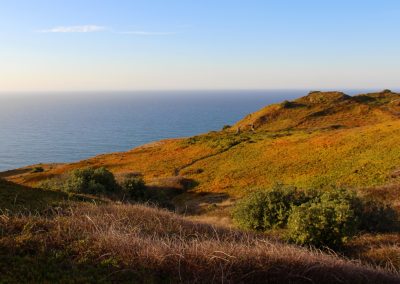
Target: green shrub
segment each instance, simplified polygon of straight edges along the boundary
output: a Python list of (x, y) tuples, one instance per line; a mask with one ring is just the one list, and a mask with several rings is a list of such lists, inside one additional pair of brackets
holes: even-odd
[(61, 178), (51, 178), (53, 179), (49, 179), (42, 181), (39, 185), (39, 187), (42, 189), (53, 191), (64, 191), (65, 187), (65, 180), (64, 180)]
[(122, 191), (131, 199), (137, 201), (141, 201), (145, 200), (146, 196), (146, 188), (145, 183), (142, 177), (138, 176), (132, 176), (124, 179), (121, 184)]
[(44, 172), (44, 168), (39, 166), (35, 167), (34, 167), (31, 172), (34, 173), (39, 173)]
[(374, 200), (365, 200), (362, 205), (362, 209), (360, 213), (360, 230), (370, 232), (386, 232), (395, 231), (399, 229), (398, 219), (399, 219), (398, 215), (395, 209), (388, 205), (378, 201)]
[(285, 187), (281, 185), (277, 185), (273, 189), (254, 192), (247, 197), (243, 199), (238, 203), (233, 212), (233, 217), (236, 223), (242, 228), (263, 231), (270, 229), (281, 228), (285, 226), (293, 206), (298, 205), (307, 201), (307, 196), (293, 187)]
[(286, 100), (282, 102), (281, 105), (282, 108), (287, 108), (285, 109), (290, 108), (291, 108), (295, 106), (295, 103), (291, 102), (287, 100)]
[(92, 169), (94, 168), (86, 168), (82, 169), (78, 169), (71, 172), (64, 185), (64, 189), (69, 192), (77, 193), (96, 194), (102, 194), (115, 192), (118, 190), (118, 186), (115, 180), (114, 176), (111, 172), (104, 168)]
[(368, 200), (358, 197), (354, 191), (347, 189), (333, 189), (300, 191), (290, 187), (284, 187), (280, 185), (271, 190), (255, 192), (238, 202), (233, 212), (233, 217), (236, 223), (242, 228), (263, 231), (279, 228), (286, 228), (287, 238), (291, 241), (303, 245), (313, 245), (319, 247), (325, 246), (336, 248), (343, 244), (360, 230), (372, 232), (383, 232), (399, 230), (399, 220), (396, 211), (391, 207), (376, 200)]
[(329, 190), (321, 194), (314, 199), (308, 202), (294, 208), (288, 220), (288, 238), (295, 243), (303, 245), (313, 245), (318, 247), (325, 246), (333, 248), (338, 247), (348, 240), (352, 236), (357, 232), (359, 222), (358, 213), (360, 208), (360, 204), (359, 200), (354, 193), (348, 190), (343, 190)]

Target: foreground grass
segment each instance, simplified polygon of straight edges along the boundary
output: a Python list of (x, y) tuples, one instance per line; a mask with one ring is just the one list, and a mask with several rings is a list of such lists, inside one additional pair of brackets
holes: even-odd
[(76, 207), (55, 211), (51, 214), (31, 216), (21, 215), (0, 215), (0, 269), (1, 281), (6, 283), (49, 282), (90, 282), (94, 283), (137, 282), (141, 283), (176, 282), (205, 283), (219, 282), (294, 283), (399, 283), (400, 277), (385, 270), (365, 266), (316, 251), (311, 251), (269, 240), (261, 235), (251, 234), (219, 228), (204, 224), (192, 222), (169, 212), (140, 205), (81, 205)]

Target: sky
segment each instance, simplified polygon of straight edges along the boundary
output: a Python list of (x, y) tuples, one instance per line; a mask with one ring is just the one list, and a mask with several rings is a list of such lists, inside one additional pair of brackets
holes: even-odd
[(187, 0), (0, 0), (0, 93), (15, 92), (141, 90), (266, 89), (395, 89), (400, 87), (400, 1), (391, 0)]

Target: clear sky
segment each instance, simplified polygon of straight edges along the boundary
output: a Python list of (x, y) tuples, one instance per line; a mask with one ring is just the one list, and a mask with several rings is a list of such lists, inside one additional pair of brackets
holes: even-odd
[(0, 92), (17, 91), (119, 90), (168, 89), (337, 89), (400, 88), (400, 0), (220, 0), (4, 0), (0, 0)]

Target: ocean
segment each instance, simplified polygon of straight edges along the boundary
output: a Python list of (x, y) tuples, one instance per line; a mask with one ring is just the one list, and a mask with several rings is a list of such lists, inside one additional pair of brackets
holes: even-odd
[(231, 125), (245, 116), (269, 104), (305, 95), (308, 91), (300, 90), (290, 91), (190, 91), (168, 92), (123, 92), (31, 94), (0, 94), (0, 171), (40, 163), (77, 161), (103, 153), (126, 151), (140, 145), (166, 138), (186, 137), (220, 129), (225, 125)]

